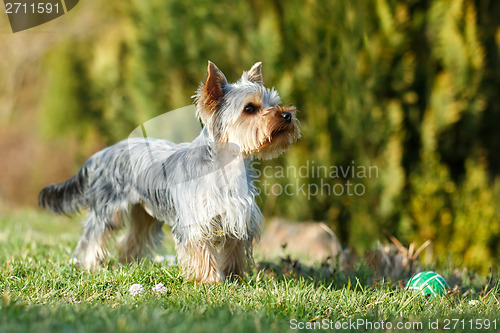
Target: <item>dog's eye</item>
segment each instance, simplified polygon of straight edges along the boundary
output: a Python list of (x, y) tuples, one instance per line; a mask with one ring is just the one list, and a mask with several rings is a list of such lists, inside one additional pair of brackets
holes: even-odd
[(253, 114), (257, 110), (256, 106), (250, 103), (245, 106), (244, 111), (249, 114)]

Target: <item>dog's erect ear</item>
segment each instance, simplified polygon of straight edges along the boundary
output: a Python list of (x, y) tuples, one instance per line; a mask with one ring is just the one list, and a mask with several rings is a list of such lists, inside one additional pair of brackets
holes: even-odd
[(208, 120), (217, 109), (221, 102), (224, 93), (223, 88), (227, 85), (227, 81), (223, 73), (219, 70), (215, 64), (208, 60), (207, 77), (205, 81), (198, 90), (197, 95), (198, 107), (197, 114), (206, 125)]
[(206, 98), (215, 102), (219, 102), (223, 94), (223, 89), (226, 84), (227, 86), (227, 81), (223, 73), (219, 70), (215, 64), (208, 60), (207, 77), (203, 87), (203, 91)]
[(262, 68), (262, 62), (256, 62), (248, 72), (244, 72), (242, 78), (254, 83), (258, 84), (263, 85)]

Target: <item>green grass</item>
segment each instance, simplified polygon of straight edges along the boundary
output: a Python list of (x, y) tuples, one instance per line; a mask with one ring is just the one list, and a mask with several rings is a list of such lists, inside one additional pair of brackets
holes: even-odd
[[(67, 262), (79, 236), (79, 225), (76, 219), (57, 217), (41, 212), (28, 210), (0, 215), (0, 332), (88, 332), (92, 331), (147, 332), (232, 332), (236, 331), (261, 332), (291, 331), (290, 321), (328, 324), (338, 322), (345, 323), (342, 332), (364, 331), (365, 325), (355, 329), (349, 322), (364, 319), (370, 322), (388, 322), (395, 328), (398, 323), (408, 325), (422, 321), (423, 331), (435, 332), (428, 325), (438, 320), (440, 329), (445, 329), (446, 320), (457, 319), (449, 322), (450, 331), (471, 331), (470, 326), (476, 327), (478, 319), (497, 320), (496, 327), (500, 331), (499, 286), (492, 283), (490, 279), (465, 274), (462, 278), (459, 290), (444, 297), (426, 299), (409, 293), (395, 283), (374, 282), (367, 267), (360, 267), (355, 275), (347, 276), (341, 272), (326, 274), (324, 268), (303, 269), (286, 261), (274, 265), (275, 271), (254, 268), (247, 278), (214, 286), (200, 285), (184, 279), (180, 270), (165, 263), (141, 262), (121, 267), (113, 259), (96, 272), (81, 271)], [(133, 297), (127, 291), (133, 283), (141, 283), (146, 291), (140, 296)], [(153, 293), (151, 287), (160, 282), (166, 286), (168, 292), (160, 296)], [(471, 299), (479, 300), (475, 306), (468, 303)], [(383, 329), (367, 329), (374, 332)], [(493, 321), (489, 329), (493, 332)]]

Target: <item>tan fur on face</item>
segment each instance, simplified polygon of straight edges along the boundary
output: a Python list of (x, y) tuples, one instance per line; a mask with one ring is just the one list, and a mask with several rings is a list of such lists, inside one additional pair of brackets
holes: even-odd
[[(289, 145), (298, 139), (300, 135), (295, 114), (296, 112), (295, 107), (289, 107), (277, 106), (260, 109), (252, 114), (242, 113), (235, 124), (228, 131), (224, 136), (229, 142), (233, 142), (239, 145), (244, 156), (247, 157), (255, 157), (263, 159), (269, 159), (277, 156), (287, 149)], [(290, 112), (292, 115), (292, 121), (288, 124), (280, 115), (285, 112)], [(260, 106), (258, 95), (252, 95), (249, 99), (256, 107)]]

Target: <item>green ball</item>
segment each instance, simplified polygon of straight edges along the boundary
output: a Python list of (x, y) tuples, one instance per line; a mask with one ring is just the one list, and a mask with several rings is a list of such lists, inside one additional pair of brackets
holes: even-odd
[(446, 291), (450, 288), (445, 279), (439, 274), (435, 272), (431, 271), (426, 271), (415, 274), (406, 284), (408, 290), (412, 291), (414, 293), (419, 293), (424, 296), (429, 295), (434, 297), (441, 296), (445, 295)]

